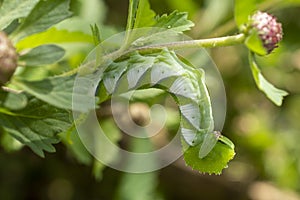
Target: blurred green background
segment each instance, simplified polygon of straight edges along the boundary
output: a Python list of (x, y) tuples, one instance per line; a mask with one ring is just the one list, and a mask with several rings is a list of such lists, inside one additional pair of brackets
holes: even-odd
[[(211, 56), (221, 72), (226, 89), (227, 97), (227, 116), (223, 133), (234, 141), (237, 155), (220, 176), (202, 175), (186, 166), (181, 160), (155, 173), (131, 176), (109, 168), (104, 169), (101, 179), (96, 180), (92, 173), (92, 166), (85, 165), (73, 156), (71, 151), (61, 143), (56, 145), (57, 153), (48, 153), (44, 159), (37, 156), (26, 147), (18, 151), (14, 151), (9, 147), (5, 146), (5, 135), (1, 139), (2, 146), (0, 150), (0, 199), (6, 200), (29, 199), (69, 200), (118, 199), (163, 199), (167, 200), (198, 199), (227, 200), (231, 199), (242, 200), (249, 199), (253, 200), (300, 199), (300, 129), (300, 42), (299, 38), (300, 26), (300, 1), (291, 1), (270, 0), (260, 4), (261, 9), (266, 10), (275, 15), (283, 25), (284, 38), (280, 45), (272, 54), (258, 60), (264, 74), (270, 81), (280, 88), (286, 89), (290, 95), (284, 99), (283, 107), (278, 107), (273, 104), (256, 88), (248, 65), (247, 50), (243, 45), (209, 50)], [(237, 32), (233, 17), (234, 0), (150, 0), (151, 6), (158, 14), (169, 13), (176, 9), (189, 12), (189, 18), (197, 24), (194, 29), (186, 34), (194, 38), (207, 38), (233, 34)], [(74, 13), (74, 17), (58, 25), (58, 27), (82, 31), (91, 35), (89, 24), (98, 24), (100, 28), (103, 39), (125, 29), (128, 3), (126, 0), (72, 0), (71, 7)], [(93, 47), (89, 45), (66, 46), (69, 56), (58, 65), (65, 66), (78, 66)], [(56, 74), (57, 67), (51, 70)]]

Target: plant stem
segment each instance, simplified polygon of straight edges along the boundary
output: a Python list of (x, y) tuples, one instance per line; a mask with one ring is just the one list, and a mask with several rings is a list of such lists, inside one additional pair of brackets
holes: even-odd
[(133, 50), (142, 52), (149, 51), (156, 49), (160, 49), (167, 48), (171, 50), (175, 50), (187, 48), (201, 48), (199, 47), (206, 48), (210, 48), (227, 46), (231, 46), (243, 43), (246, 37), (243, 33), (237, 35), (214, 38), (204, 39), (193, 40), (179, 41), (167, 43), (158, 44), (140, 47), (134, 49), (130, 49), (130, 51), (134, 51)]

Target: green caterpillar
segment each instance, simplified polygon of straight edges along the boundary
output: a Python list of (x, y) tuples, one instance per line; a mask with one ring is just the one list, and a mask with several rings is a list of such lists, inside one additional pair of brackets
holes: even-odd
[(164, 90), (172, 96), (178, 104), (181, 115), (180, 131), (185, 142), (190, 146), (194, 146), (202, 143), (199, 153), (199, 158), (204, 158), (213, 148), (219, 139), (225, 143), (227, 143), (225, 139), (218, 132), (214, 131), (214, 122), (212, 114), (212, 107), (208, 91), (205, 84), (205, 77), (203, 69), (196, 69), (180, 60), (174, 52), (165, 49), (157, 53), (143, 55), (136, 53), (128, 59), (121, 61), (116, 61), (108, 66), (103, 75), (99, 87), (100, 98), (101, 103), (114, 94), (121, 94), (133, 90), (149, 88), (158, 88)]

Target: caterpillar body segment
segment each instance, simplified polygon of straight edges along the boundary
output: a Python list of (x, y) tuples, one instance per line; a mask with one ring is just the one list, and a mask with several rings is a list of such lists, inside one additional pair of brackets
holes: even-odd
[(212, 150), (218, 139), (214, 133), (214, 121), (212, 116), (212, 112), (209, 94), (205, 84), (204, 70), (196, 69), (186, 64), (179, 59), (175, 53), (167, 50), (162, 50), (161, 52), (147, 55), (141, 55), (136, 53), (126, 60), (113, 63), (104, 71), (103, 79), (100, 83), (99, 89), (101, 94), (105, 93), (108, 95), (122, 94), (132, 90), (150, 88), (159, 88), (169, 93), (175, 100), (179, 107), (181, 118), (180, 130), (183, 138), (186, 143), (191, 146), (194, 146), (203, 143), (199, 151), (199, 157), (203, 158)]

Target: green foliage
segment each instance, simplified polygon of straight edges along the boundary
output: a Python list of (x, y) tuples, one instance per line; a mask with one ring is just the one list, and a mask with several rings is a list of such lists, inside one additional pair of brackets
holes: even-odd
[(32, 49), (24, 55), (20, 56), (19, 60), (19, 64), (20, 64), (24, 66), (37, 66), (51, 64), (56, 62), (61, 59), (64, 55), (65, 54), (65, 50), (62, 48), (55, 45), (43, 45)]
[(95, 46), (99, 45), (101, 42), (101, 38), (99, 29), (97, 25), (95, 24), (93, 27), (91, 24), (91, 30), (93, 35), (93, 39)]
[(69, 4), (70, 4), (69, 0), (53, 0), (49, 1), (41, 1), (37, 4), (29, 15), (29, 16), (25, 18), (17, 29), (18, 30), (14, 31), (13, 36), (15, 40), (19, 40), (25, 37), (33, 34), (39, 32), (41, 32), (47, 29), (53, 25), (65, 19), (71, 15), (72, 14), (68, 11), (69, 9)]
[(245, 42), (245, 44), (248, 48), (250, 50), (255, 53), (259, 55), (267, 55), (267, 53), (268, 53), (266, 49), (263, 45), (263, 43), (261, 39), (259, 37), (257, 31), (252, 30), (250, 34), (247, 38)]
[[(84, 88), (88, 85), (82, 85), (82, 90), (73, 91), (74, 87), (75, 80), (75, 75), (72, 76), (62, 76), (52, 77), (45, 79), (37, 81), (28, 81), (19, 79), (15, 79), (13, 83), (15, 85), (21, 89), (38, 98), (50, 104), (59, 108), (65, 109), (84, 110), (88, 110), (94, 108), (88, 107), (87, 102), (93, 102), (93, 105), (96, 101), (96, 98), (93, 96), (85, 94)], [(76, 98), (81, 103), (76, 105), (77, 107), (72, 108), (72, 98)], [(84, 80), (88, 82), (88, 77)]]
[[(15, 111), (10, 110), (6, 107), (2, 107), (0, 111), (0, 124), (6, 132), (7, 132), (22, 143), (28, 145), (34, 152), (43, 157), (44, 155), (43, 150), (50, 152), (54, 152), (55, 150), (52, 144), (59, 142), (57, 134), (68, 129), (71, 125), (69, 117), (69, 112), (56, 108), (45, 103), (32, 97), (29, 97), (27, 105), (25, 108)], [(4, 102), (6, 101), (5, 97), (9, 95), (1, 95), (1, 101)], [(19, 99), (13, 102), (15, 102), (20, 104)]]
[[(56, 62), (63, 59), (66, 50), (61, 47), (67, 43), (84, 43), (91, 46), (101, 44), (100, 32), (104, 31), (97, 25), (91, 26), (92, 36), (79, 31), (62, 30), (52, 26), (71, 16), (69, 9), (70, 0), (29, 1), (3, 0), (0, 10), (0, 29), (9, 28), (10, 36), (20, 54), (18, 64), (24, 68), (20, 68), (5, 89), (0, 94), (0, 124), (4, 133), (2, 137), (5, 142), (13, 146), (16, 140), (28, 146), (40, 156), (44, 156), (44, 151), (54, 152), (55, 148), (51, 145), (62, 139), (80, 163), (88, 165), (93, 164), (95, 177), (100, 180), (104, 164), (94, 160), (82, 142), (69, 117), (71, 111), (87, 112), (109, 98), (112, 94), (123, 93), (133, 89), (159, 88), (171, 94), (178, 105), (182, 119), (180, 126), (183, 136), (184, 157), (186, 164), (203, 173), (220, 174), (234, 156), (234, 145), (229, 139), (223, 136), (217, 136), (213, 133), (214, 127), (210, 97), (207, 89), (203, 70), (196, 69), (179, 58), (176, 53), (163, 46), (145, 51), (148, 45), (159, 45), (165, 42), (172, 42), (173, 36), (182, 36), (182, 32), (190, 30), (195, 24), (188, 19), (187, 13), (175, 11), (171, 13), (158, 16), (151, 9), (148, 0), (130, 0), (126, 33), (122, 48), (106, 54), (96, 49), (96, 60), (91, 60), (97, 64), (91, 68), (80, 68), (78, 72), (77, 66), (69, 66), (70, 60), (63, 60), (64, 66)], [(154, 192), (156, 181), (156, 173), (138, 175), (126, 174), (123, 178), (118, 193), (117, 199), (154, 199), (148, 195)], [(264, 92), (276, 105), (281, 105), (283, 97), (288, 93), (276, 88), (263, 77), (253, 57), (252, 52), (262, 55), (266, 53), (255, 31), (244, 42), (251, 51), (249, 59), (253, 76), (258, 88)], [(235, 6), (235, 17), (236, 23), (241, 30), (248, 21), (249, 15), (255, 11), (262, 0), (237, 0)], [(116, 128), (112, 121), (101, 121), (100, 124), (109, 139), (116, 145), (120, 139), (120, 130)], [(106, 160), (112, 162), (118, 156), (116, 151), (106, 146), (101, 146), (98, 140), (90, 140), (96, 149), (93, 153), (100, 154), (105, 152)], [(134, 150), (143, 152), (149, 145), (149, 140), (139, 141), (134, 139), (132, 146)], [(90, 94), (88, 90), (91, 86), (90, 81), (101, 80), (96, 94)], [(93, 127), (89, 127), (82, 132), (86, 135), (93, 133)], [(59, 72), (57, 76), (49, 76), (48, 69)], [(112, 64), (104, 67), (103, 62), (112, 59)], [(146, 162), (156, 166), (156, 161), (151, 159)], [(137, 165), (136, 160), (131, 160), (128, 165)], [(214, 1), (209, 9), (213, 9), (217, 1)], [(89, 13), (82, 14), (88, 19)], [(148, 97), (141, 95), (140, 100)], [(23, 76), (27, 72), (31, 77)], [(220, 23), (220, 18), (213, 22)], [(101, 18), (99, 14), (94, 18)], [(138, 182), (139, 189), (135, 188)], [(61, 74), (66, 69), (67, 73)], [(94, 8), (93, 13), (98, 10)], [(41, 72), (42, 76), (37, 76)]]
[(264, 78), (262, 74), (255, 61), (253, 53), (250, 52), (249, 55), (249, 61), (254, 79), (257, 86), (261, 91), (265, 93), (268, 98), (275, 104), (279, 107), (282, 103), (283, 98), (289, 94), (286, 91), (279, 89), (275, 87)]
[(204, 173), (213, 174), (221, 174), (222, 170), (227, 167), (228, 162), (233, 158), (235, 154), (233, 149), (226, 145), (220, 142), (217, 142), (217, 143), (207, 156), (201, 159), (198, 156), (200, 145), (196, 146), (187, 148), (184, 152), (184, 159), (187, 165), (191, 166), (194, 170), (197, 170)]
[(38, 46), (47, 44), (51, 44), (55, 43), (55, 44), (76, 43), (88, 43), (92, 44), (93, 40), (92, 36), (83, 33), (78, 31), (58, 30), (57, 28), (53, 27), (43, 32), (34, 34), (23, 39), (19, 41), (16, 45), (17, 49), (20, 51), (24, 49), (37, 47)]
[(188, 15), (186, 12), (181, 12), (175, 11), (170, 14), (169, 15), (165, 14), (159, 17), (157, 17), (156, 22), (154, 26), (155, 27), (167, 29), (170, 29), (176, 32), (182, 32), (192, 29), (190, 28), (194, 26), (194, 23), (191, 21), (187, 19)]
[(129, 3), (129, 12), (127, 24), (127, 30), (131, 30), (133, 29), (147, 27), (151, 27), (155, 22), (154, 16), (156, 15), (155, 12), (150, 9), (150, 5), (148, 1), (149, 0), (130, 0)]
[(11, 22), (17, 19), (19, 19), (27, 16), (39, 1), (40, 0), (22, 0), (21, 2), (18, 0), (4, 0), (1, 6), (0, 11), (0, 17), (1, 15), (0, 22), (0, 29), (2, 30), (6, 28)]

